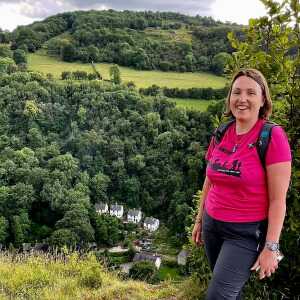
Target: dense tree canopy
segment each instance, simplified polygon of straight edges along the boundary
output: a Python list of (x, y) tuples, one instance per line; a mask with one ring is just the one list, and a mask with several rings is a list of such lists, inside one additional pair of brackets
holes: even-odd
[[(77, 82), (65, 81), (59, 83), (46, 79), (38, 73), (13, 71), (9, 72), (4, 68), (0, 74), (0, 204), (0, 241), (5, 244), (12, 243), (19, 247), (23, 242), (44, 241), (60, 245), (65, 241), (70, 246), (79, 243), (84, 244), (95, 240), (98, 244), (112, 245), (124, 237), (119, 233), (123, 225), (113, 218), (96, 216), (94, 204), (101, 201), (124, 204), (126, 208), (140, 207), (144, 214), (156, 216), (178, 234), (182, 234), (187, 221), (182, 217), (188, 211), (192, 196), (203, 180), (204, 149), (207, 145), (212, 127), (210, 114), (179, 109), (159, 96), (152, 99), (144, 99), (134, 88), (94, 80)], [(7, 61), (13, 63), (12, 59), (5, 57)]]

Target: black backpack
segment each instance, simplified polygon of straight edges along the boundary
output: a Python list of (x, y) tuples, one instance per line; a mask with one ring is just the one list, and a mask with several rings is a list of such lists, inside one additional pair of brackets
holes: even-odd
[[(262, 165), (265, 170), (265, 156), (271, 137), (272, 128), (279, 125), (275, 123), (270, 121), (266, 121), (263, 126), (260, 132), (258, 139), (255, 143), (256, 148)], [(226, 131), (229, 127), (229, 126), (235, 122), (235, 119), (231, 119), (231, 120), (227, 122), (220, 125), (215, 131), (213, 135), (215, 140), (215, 143), (218, 144), (220, 143)]]

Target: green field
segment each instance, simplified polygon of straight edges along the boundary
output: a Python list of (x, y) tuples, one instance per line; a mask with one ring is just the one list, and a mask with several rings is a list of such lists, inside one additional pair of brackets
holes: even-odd
[[(144, 87), (148, 87), (154, 84), (162, 87), (166, 86), (170, 88), (190, 88), (194, 87), (203, 88), (205, 87), (220, 88), (224, 87), (226, 80), (222, 77), (217, 76), (207, 73), (193, 73), (189, 72), (183, 73), (155, 71), (140, 71), (125, 67), (120, 67), (122, 81), (124, 82), (133, 81), (138, 88)], [(62, 72), (67, 71), (83, 70), (87, 72), (93, 72), (91, 67), (89, 64), (77, 63), (70, 63), (61, 61), (54, 57), (50, 57), (40, 53), (28, 54), (28, 69), (41, 72), (45, 74), (49, 73), (53, 74), (54, 78), (59, 79)], [(109, 79), (109, 69), (111, 64), (100, 63), (95, 65), (97, 69), (105, 79)]]
[(211, 105), (212, 101), (206, 100), (191, 99), (189, 98), (185, 99), (181, 98), (168, 98), (168, 101), (175, 102), (178, 107), (187, 109), (188, 110), (194, 110), (205, 111), (209, 105), (210, 103)]

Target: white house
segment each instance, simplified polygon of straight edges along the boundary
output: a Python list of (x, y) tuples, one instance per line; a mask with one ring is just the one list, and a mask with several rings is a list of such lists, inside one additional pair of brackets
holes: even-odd
[(159, 226), (159, 220), (155, 218), (151, 217), (146, 217), (144, 221), (144, 228), (149, 230), (152, 231), (152, 232), (157, 230)]
[(100, 202), (101, 203), (96, 203), (95, 205), (95, 209), (98, 214), (108, 213), (108, 205), (106, 203)]
[(177, 256), (177, 261), (178, 265), (186, 265), (187, 261), (188, 254), (187, 250), (184, 249), (183, 248)]
[(131, 209), (128, 211), (127, 218), (128, 222), (131, 222), (137, 224), (141, 221), (142, 215), (142, 214), (141, 210), (135, 209)]
[(161, 257), (155, 254), (151, 253), (139, 252), (141, 253), (136, 253), (133, 259), (133, 262), (144, 261), (149, 261), (155, 264), (156, 268), (159, 269), (161, 264)]
[(113, 204), (115, 205), (111, 205), (110, 211), (110, 215), (112, 216), (116, 216), (118, 218), (122, 218), (124, 212), (123, 205)]

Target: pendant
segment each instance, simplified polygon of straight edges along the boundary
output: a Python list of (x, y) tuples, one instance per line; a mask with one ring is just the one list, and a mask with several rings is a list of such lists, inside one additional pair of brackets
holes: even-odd
[(238, 145), (239, 144), (235, 144), (232, 150), (232, 153), (235, 153), (237, 149)]

